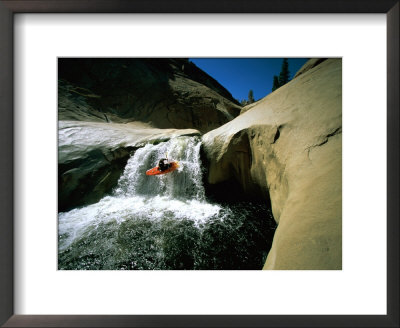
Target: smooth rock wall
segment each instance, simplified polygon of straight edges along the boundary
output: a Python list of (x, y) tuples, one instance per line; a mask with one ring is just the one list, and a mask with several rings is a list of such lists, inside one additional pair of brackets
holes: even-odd
[(271, 250), (265, 264), (265, 269), (341, 269), (342, 263), (342, 79), (342, 59), (327, 59), (318, 61), (314, 60), (305, 64), (296, 78), (247, 109), (238, 117), (219, 128), (203, 135), (203, 147), (209, 163), (208, 183), (215, 185), (233, 178), (240, 183), (245, 193), (261, 189), (266, 201), (270, 198), (273, 215), (278, 225)]

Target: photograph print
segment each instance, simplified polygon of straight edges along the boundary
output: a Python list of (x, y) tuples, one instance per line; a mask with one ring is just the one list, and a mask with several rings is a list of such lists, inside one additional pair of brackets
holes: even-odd
[(60, 58), (58, 63), (58, 270), (342, 270), (342, 58)]

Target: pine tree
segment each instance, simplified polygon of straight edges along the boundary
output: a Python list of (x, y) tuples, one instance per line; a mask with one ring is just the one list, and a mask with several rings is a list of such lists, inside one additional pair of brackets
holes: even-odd
[(253, 90), (249, 90), (248, 97), (248, 103), (250, 104), (255, 102), (253, 92)]
[(281, 71), (279, 77), (279, 85), (282, 86), (289, 82), (290, 74), (288, 67), (289, 67), (288, 62), (289, 61), (285, 58), (284, 57), (282, 64)]
[(272, 92), (273, 91), (274, 91), (280, 87), (279, 83), (278, 76), (274, 75), (273, 82)]
[(273, 84), (272, 91), (276, 91), (275, 90), (289, 82), (290, 78), (289, 66), (288, 61), (286, 58), (284, 58), (282, 64), (281, 71), (278, 78), (278, 76), (274, 75), (273, 81)]

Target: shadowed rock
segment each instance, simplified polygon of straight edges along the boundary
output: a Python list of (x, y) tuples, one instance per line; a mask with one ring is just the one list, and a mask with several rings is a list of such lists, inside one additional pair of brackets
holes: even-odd
[(97, 121), (110, 122), (125, 122), (138, 121), (147, 123), (154, 127), (161, 128), (174, 128), (178, 129), (193, 128), (204, 133), (218, 127), (234, 118), (239, 114), (241, 107), (228, 91), (215, 80), (186, 59), (165, 59), (161, 58), (149, 59), (132, 58), (80, 59), (60, 58), (59, 63), (59, 120)]

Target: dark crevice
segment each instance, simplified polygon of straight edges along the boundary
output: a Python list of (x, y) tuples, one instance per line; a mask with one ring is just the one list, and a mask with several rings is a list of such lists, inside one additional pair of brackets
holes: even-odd
[(313, 147), (316, 147), (321, 146), (327, 143), (329, 139), (327, 137), (325, 140), (318, 144)]
[(341, 133), (341, 127), (339, 127), (331, 133), (326, 136), (328, 138), (330, 137), (338, 134)]
[(310, 147), (310, 148), (313, 147), (321, 146), (325, 144), (329, 141), (329, 138), (333, 136), (341, 133), (341, 127), (340, 127), (336, 129), (331, 133), (325, 136), (325, 140), (324, 140), (320, 143), (316, 145)]
[(309, 151), (308, 152), (308, 158), (310, 153), (310, 152), (312, 148), (318, 147), (323, 145), (327, 143), (328, 142), (330, 137), (340, 134), (341, 134), (342, 130), (342, 127), (338, 127), (332, 132), (326, 135), (324, 140), (318, 144), (313, 145), (306, 148), (305, 150)]
[(279, 139), (280, 135), (280, 130), (281, 126), (279, 126), (276, 131), (273, 142), (270, 144), (275, 144), (278, 139)]

